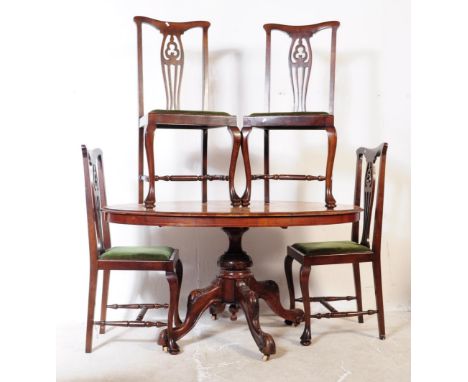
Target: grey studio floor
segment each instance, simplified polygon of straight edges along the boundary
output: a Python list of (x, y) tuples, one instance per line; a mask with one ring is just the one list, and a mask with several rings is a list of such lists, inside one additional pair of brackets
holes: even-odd
[(160, 329), (150, 328), (111, 328), (103, 335), (99, 335), (96, 326), (93, 339), (93, 352), (85, 355), (84, 348), (85, 331), (84, 324), (57, 327), (57, 381), (155, 381), (159, 380), (176, 381), (286, 381), (410, 381), (410, 323), (411, 317), (409, 312), (386, 312), (387, 339), (381, 342), (377, 335), (377, 321), (375, 316), (366, 316), (364, 324), (358, 324), (356, 318), (312, 320), (312, 332), (313, 338), (311, 346), (303, 347), (298, 343), (304, 325), (293, 328), (284, 325), (282, 319), (266, 312), (260, 316), (262, 329), (274, 337), (276, 344), (276, 354), (268, 361), (264, 362), (250, 334), (244, 316), (240, 313), (237, 321), (230, 321), (228, 312), (223, 313), (216, 322), (211, 319), (209, 313), (205, 312), (195, 328), (185, 337), (178, 341), (182, 352), (175, 356), (163, 352), (155, 342)]

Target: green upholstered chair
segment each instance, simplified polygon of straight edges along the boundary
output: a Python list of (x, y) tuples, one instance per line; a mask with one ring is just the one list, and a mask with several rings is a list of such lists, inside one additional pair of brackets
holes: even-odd
[[(325, 181), (325, 205), (329, 208), (336, 207), (336, 202), (332, 193), (332, 175), (337, 141), (336, 130), (334, 124), (334, 98), (336, 51), (336, 38), (337, 30), (340, 24), (337, 20), (317, 24), (298, 26), (275, 24), (265, 24), (266, 38), (265, 98), (266, 111), (254, 113), (243, 117), (242, 140), (242, 150), (246, 175), (246, 188), (241, 198), (242, 205), (248, 206), (251, 198), (251, 188), (252, 180), (264, 180), (264, 198), (266, 204), (270, 202), (270, 180)], [(304, 175), (270, 174), (270, 132), (278, 130), (326, 130), (328, 143), (325, 175)], [(290, 46), (287, 58), (289, 67), (290, 80), (293, 96), (293, 106), (292, 111), (274, 112), (270, 111), (271, 87), (271, 39), (273, 30), (287, 34), (290, 39)], [(307, 111), (306, 107), (309, 81), (311, 77), (313, 59), (312, 44), (313, 36), (324, 30), (330, 30), (331, 41), (330, 48), (329, 100), (328, 111)], [(252, 174), (249, 156), (248, 139), (253, 127), (263, 129), (264, 135), (264, 165), (263, 174)]]
[[(178, 256), (178, 250), (167, 246), (133, 246), (111, 247), (109, 223), (105, 220), (102, 211), (102, 206), (106, 205), (106, 198), (102, 151), (98, 149), (88, 151), (86, 146), (82, 145), (82, 153), (84, 170), (90, 259), (90, 277), (85, 351), (89, 353), (92, 349), (92, 331), (93, 325), (99, 325), (101, 335), (105, 332), (105, 326), (146, 327), (157, 327), (168, 326), (168, 331), (171, 331), (173, 327), (181, 324), (178, 308), (178, 304), (183, 273), (182, 263)], [(170, 304), (117, 304), (107, 305), (111, 270), (164, 271), (169, 285), (170, 295)], [(136, 320), (130, 321), (106, 321), (107, 308), (117, 309), (122, 308), (140, 310)], [(94, 321), (94, 317), (98, 272), (103, 270), (103, 284), (101, 304), (101, 316), (99, 321)], [(168, 308), (167, 323), (156, 321), (143, 321), (144, 317), (148, 309), (158, 309), (160, 308)], [(178, 352), (177, 344), (170, 344), (167, 350), (174, 354)]]
[[(146, 207), (151, 208), (156, 204), (155, 181), (201, 181), (202, 202), (207, 202), (207, 181), (227, 181), (229, 185), (229, 196), (233, 205), (240, 205), (240, 197), (236, 194), (234, 186), (234, 173), (241, 142), (241, 134), (237, 124), (237, 118), (224, 112), (206, 110), (208, 103), (208, 30), (211, 24), (206, 21), (174, 22), (161, 21), (147, 17), (137, 16), (133, 19), (137, 26), (138, 61), (139, 127), (139, 148), (138, 152), (139, 172), (139, 203), (143, 203), (144, 182), (149, 182), (148, 191), (144, 202)], [(156, 129), (197, 129), (201, 131), (202, 145), (201, 175), (167, 175), (159, 176), (155, 175), (154, 135)], [(162, 35), (160, 58), (166, 98), (166, 109), (152, 109), (145, 114), (143, 70), (143, 25), (152, 27), (159, 31)], [(181, 37), (194, 28), (202, 28), (202, 101), (200, 110), (185, 110), (180, 107), (180, 96), (185, 60), (184, 49)], [(226, 128), (231, 134), (233, 141), (229, 173), (224, 175), (208, 175), (208, 130), (214, 128)], [(148, 175), (144, 175), (144, 153), (145, 149), (148, 166)], [(156, 158), (157, 161), (164, 158)]]
[[(379, 335), (380, 339), (385, 339), (384, 308), (382, 292), (381, 269), (381, 240), (384, 194), (385, 170), (387, 144), (383, 143), (375, 149), (359, 148), (357, 152), (357, 161), (355, 185), (354, 204), (363, 207), (363, 223), (360, 230), (360, 221), (353, 223), (352, 228), (351, 241), (341, 241), (298, 243), (288, 246), (285, 261), (285, 270), (288, 286), (291, 309), (295, 308), (295, 301), (304, 303), (305, 319), (305, 328), (300, 340), (303, 345), (310, 345), (311, 341), (310, 322), (312, 318), (328, 318), (357, 316), (359, 323), (363, 323), (363, 315), (370, 314), (377, 314)], [(311, 267), (317, 265), (340, 264), (349, 263), (353, 265), (355, 289), (355, 296), (337, 297), (309, 297), (309, 278)], [(363, 311), (362, 306), (360, 272), (360, 262), (372, 262), (377, 310)], [(300, 272), (300, 284), (302, 295), (299, 299), (295, 297), (292, 269), (293, 259), (301, 263)], [(357, 311), (339, 312), (329, 302), (342, 300), (357, 300)], [(310, 302), (319, 302), (331, 312), (321, 313), (311, 314)], [(380, 162), (376, 189), (375, 165), (380, 156)], [(370, 243), (369, 239), (373, 213), (374, 217), (373, 237)], [(367, 159), (364, 173), (364, 178), (362, 182), (363, 162), (363, 158)], [(375, 195), (377, 200), (374, 205)]]

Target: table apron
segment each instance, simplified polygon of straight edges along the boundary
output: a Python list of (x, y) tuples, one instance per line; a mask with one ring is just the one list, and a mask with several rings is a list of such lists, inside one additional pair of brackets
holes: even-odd
[(105, 212), (106, 219), (111, 223), (137, 225), (158, 226), (191, 227), (278, 227), (301, 226), (326, 225), (348, 223), (359, 221), (359, 212), (338, 215), (294, 216), (271, 216), (237, 217), (223, 216), (212, 217), (182, 216), (159, 216), (124, 214), (109, 212)]

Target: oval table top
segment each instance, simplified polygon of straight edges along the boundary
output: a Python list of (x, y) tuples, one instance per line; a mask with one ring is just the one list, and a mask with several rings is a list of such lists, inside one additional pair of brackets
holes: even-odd
[(267, 204), (263, 202), (252, 202), (249, 207), (232, 207), (229, 201), (211, 201), (204, 203), (193, 201), (174, 201), (172, 202), (157, 202), (153, 209), (146, 209), (143, 204), (131, 204), (106, 206), (102, 209), (106, 218), (111, 223), (160, 226), (197, 227), (277, 227), (302, 226), (348, 223), (358, 221), (362, 207), (350, 205), (338, 205), (332, 209), (327, 209), (323, 203), (313, 202), (271, 202)]

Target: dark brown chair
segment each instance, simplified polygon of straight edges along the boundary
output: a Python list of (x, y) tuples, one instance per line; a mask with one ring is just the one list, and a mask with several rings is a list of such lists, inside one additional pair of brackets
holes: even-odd
[[(148, 193), (144, 202), (147, 208), (153, 208), (156, 202), (155, 189), (155, 181), (202, 181), (202, 202), (207, 202), (207, 181), (229, 181), (229, 194), (232, 205), (241, 205), (240, 198), (236, 193), (234, 186), (234, 176), (236, 163), (241, 143), (241, 134), (237, 124), (237, 118), (224, 112), (210, 111), (205, 110), (207, 106), (208, 88), (208, 30), (210, 23), (206, 21), (176, 22), (166, 22), (140, 16), (135, 16), (134, 20), (137, 26), (138, 62), (139, 130), (139, 152), (138, 156), (139, 176), (139, 203), (143, 203), (144, 181), (149, 182)], [(201, 175), (171, 175), (159, 176), (155, 175), (154, 136), (156, 129), (198, 129), (202, 131), (202, 152)], [(143, 69), (142, 25), (147, 24), (162, 32), (162, 41), (160, 55), (166, 98), (166, 109), (159, 109), (151, 110), (145, 116)], [(201, 110), (181, 110), (180, 105), (180, 93), (185, 61), (181, 35), (194, 28), (202, 28), (202, 50), (203, 54), (202, 77), (202, 99)], [(233, 142), (229, 171), (228, 175), (209, 175), (207, 171), (208, 161), (208, 129), (227, 127), (232, 136)], [(144, 175), (144, 163), (143, 159), (145, 148), (148, 165), (148, 176)]]
[[(287, 255), (285, 259), (285, 271), (288, 285), (291, 310), (295, 307), (295, 301), (304, 303), (305, 319), (305, 328), (300, 340), (301, 344), (306, 346), (311, 344), (310, 319), (315, 318), (319, 319), (324, 318), (347, 317), (357, 316), (359, 323), (363, 323), (363, 315), (377, 314), (378, 318), (379, 339), (385, 339), (384, 308), (382, 292), (381, 267), (381, 241), (386, 155), (388, 145), (384, 143), (374, 149), (361, 148), (357, 150), (357, 162), (354, 201), (355, 205), (361, 206), (361, 196), (363, 200), (364, 216), (361, 237), (359, 241), (360, 221), (353, 223), (352, 228), (351, 241), (297, 243), (287, 248)], [(309, 278), (311, 266), (331, 264), (343, 264), (348, 263), (353, 264), (355, 291), (356, 296), (338, 297), (309, 297)], [(360, 262), (372, 262), (377, 310), (363, 311), (362, 306), (360, 271)], [(292, 275), (292, 260), (296, 260), (301, 264), (300, 275), (301, 298), (295, 298), (294, 285)], [(338, 312), (329, 302), (342, 300), (357, 300), (357, 311)], [(310, 302), (319, 302), (331, 312), (324, 313), (311, 314)], [(361, 192), (363, 157), (367, 162), (364, 175), (364, 193)], [(369, 241), (370, 230), (373, 210), (375, 209), (372, 245)], [(379, 172), (376, 191), (375, 166), (378, 157), (380, 157)], [(377, 196), (376, 204), (374, 209), (374, 196)], [(287, 325), (293, 323), (286, 321)]]
[[(270, 198), (269, 180), (280, 180), (325, 181), (325, 203), (328, 208), (332, 208), (337, 205), (332, 193), (332, 176), (337, 140), (336, 131), (334, 125), (334, 100), (336, 49), (336, 33), (340, 24), (336, 20), (317, 24), (302, 26), (295, 26), (276, 24), (265, 24), (266, 38), (265, 94), (267, 111), (260, 113), (254, 113), (243, 118), (242, 140), (242, 149), (246, 174), (246, 188), (242, 198), (242, 206), (248, 206), (251, 198), (251, 180), (264, 179), (264, 201), (269, 204)], [(269, 158), (270, 154), (269, 144), (270, 130), (326, 130), (328, 138), (328, 152), (325, 176), (305, 175), (292, 175), (270, 174)], [(309, 81), (312, 68), (312, 49), (310, 41), (315, 34), (326, 29), (331, 29), (330, 73), (329, 92), (329, 112), (306, 112), (306, 104)], [(291, 42), (288, 57), (290, 77), (294, 99), (293, 112), (270, 112), (270, 84), (271, 62), (271, 31), (280, 31), (289, 35)], [(264, 129), (264, 173), (251, 175), (248, 145), (248, 137), (253, 127)]]
[[(178, 308), (178, 304), (183, 272), (182, 264), (178, 256), (178, 250), (165, 246), (157, 246), (145, 247), (141, 246), (123, 247), (111, 247), (111, 243), (109, 225), (104, 218), (101, 207), (106, 205), (106, 197), (102, 153), (99, 149), (88, 151), (86, 146), (82, 145), (87, 213), (90, 259), (90, 277), (85, 352), (90, 353), (92, 349), (92, 325), (99, 325), (101, 335), (105, 332), (105, 326), (144, 327), (158, 327), (167, 326), (170, 333), (173, 327), (181, 324)], [(110, 276), (110, 270), (126, 270), (165, 271), (170, 291), (170, 304), (143, 304), (107, 305)], [(107, 308), (116, 309), (120, 308), (131, 309), (141, 309), (135, 321), (106, 321), (106, 314)], [(103, 284), (101, 306), (101, 317), (99, 321), (94, 321), (94, 314), (98, 272), (103, 270)], [(168, 318), (167, 323), (156, 321), (142, 321), (148, 309), (158, 309), (160, 308), (168, 308)], [(175, 343), (170, 343), (167, 350), (172, 354), (178, 353), (179, 349)]]

